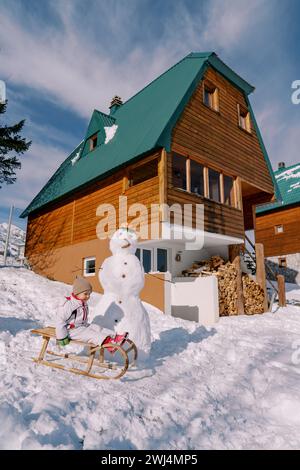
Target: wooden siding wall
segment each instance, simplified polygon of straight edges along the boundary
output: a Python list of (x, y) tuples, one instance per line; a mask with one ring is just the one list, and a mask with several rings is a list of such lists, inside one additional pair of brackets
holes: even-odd
[(260, 194), (244, 197), (243, 200), (243, 210), (244, 216), (245, 230), (248, 230), (255, 229), (255, 224), (256, 220), (255, 213), (255, 206), (258, 204), (266, 203), (271, 201), (271, 195), (266, 193), (261, 192)]
[[(172, 160), (171, 155), (168, 155), (168, 205), (170, 206), (174, 204), (204, 204), (204, 227), (205, 231), (241, 238), (244, 238), (244, 227), (243, 214), (241, 210), (231, 207), (227, 205), (212, 201), (200, 196), (189, 193), (186, 191), (178, 189), (172, 187)], [(196, 223), (196, 215), (194, 210), (192, 223), (194, 228)], [(171, 221), (174, 219), (171, 216)]]
[[(159, 186), (158, 175), (144, 182), (135, 185), (123, 191), (123, 183), (124, 171), (119, 171), (114, 175), (100, 182), (91, 184), (88, 188), (75, 193), (72, 198), (65, 198), (60, 202), (37, 213), (28, 217), (28, 224), (26, 246), (26, 256), (29, 257), (34, 253), (51, 252), (51, 250), (78, 243), (95, 239), (96, 237), (96, 227), (101, 218), (96, 215), (96, 210), (99, 205), (106, 203), (114, 205), (116, 212), (118, 225), (119, 196), (123, 195), (128, 197), (127, 202), (128, 206), (134, 203), (142, 203), (149, 209), (151, 203), (159, 203)], [(157, 153), (150, 158), (157, 158), (161, 155)], [(128, 223), (134, 217), (128, 217)]]
[[(300, 206), (298, 205), (278, 211), (274, 211), (267, 214), (256, 216), (256, 226), (255, 237), (256, 243), (262, 243), (264, 246), (265, 256), (278, 256), (296, 253), (300, 253)], [(275, 225), (283, 225), (283, 233), (275, 234)]]
[[(206, 73), (203, 81), (198, 87), (184, 111), (173, 132), (172, 144), (172, 150), (182, 154), (196, 157), (202, 162), (231, 176), (238, 176), (263, 191), (273, 193), (273, 185), (252, 121), (251, 125), (251, 134), (239, 128), (238, 124), (237, 103), (247, 107), (243, 94), (229, 82), (210, 67)], [(214, 111), (203, 105), (203, 84), (206, 79), (213, 83), (219, 90), (219, 112)]]

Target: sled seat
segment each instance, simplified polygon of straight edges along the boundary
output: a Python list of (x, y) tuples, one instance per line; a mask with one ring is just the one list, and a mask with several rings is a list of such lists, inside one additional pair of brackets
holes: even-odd
[[(48, 326), (48, 327), (37, 329), (32, 329), (30, 333), (42, 336), (43, 340), (42, 346), (38, 357), (33, 359), (34, 362), (45, 365), (50, 367), (57, 368), (77, 374), (84, 375), (92, 378), (101, 379), (117, 379), (122, 377), (126, 372), (129, 366), (133, 365), (137, 358), (137, 348), (133, 341), (126, 339), (122, 347), (116, 344), (108, 343), (102, 346), (79, 340), (71, 340), (70, 343), (82, 345), (87, 348), (88, 352), (86, 356), (80, 356), (75, 354), (65, 353), (59, 353), (48, 349), (50, 338), (56, 338), (55, 327)], [(64, 360), (70, 360), (79, 362), (87, 365), (86, 369), (81, 369), (72, 367), (70, 368), (65, 365), (60, 364), (56, 362), (44, 359), (47, 354), (53, 357), (54, 356)], [(115, 351), (112, 357), (118, 358), (119, 362), (105, 361), (105, 350), (112, 347)], [(106, 374), (101, 374), (91, 371), (94, 368), (105, 370)], [(128, 355), (132, 351), (132, 355), (131, 363)], [(99, 359), (96, 358), (96, 354), (99, 350)]]

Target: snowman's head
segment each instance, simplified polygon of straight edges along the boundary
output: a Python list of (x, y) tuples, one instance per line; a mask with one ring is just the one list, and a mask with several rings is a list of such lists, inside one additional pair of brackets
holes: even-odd
[(117, 230), (112, 237), (110, 241), (110, 249), (113, 254), (119, 253), (128, 254), (134, 254), (137, 248), (137, 244), (138, 238), (136, 232), (126, 227), (124, 227)]

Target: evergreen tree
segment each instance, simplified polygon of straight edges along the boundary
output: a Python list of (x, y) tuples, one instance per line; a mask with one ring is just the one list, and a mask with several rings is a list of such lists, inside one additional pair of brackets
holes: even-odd
[[(25, 120), (21, 120), (20, 122), (12, 126), (2, 126), (0, 121), (0, 189), (3, 183), (12, 184), (16, 181), (16, 177), (15, 170), (21, 168), (21, 163), (18, 158), (18, 156), (10, 156), (9, 153), (14, 152), (20, 155), (27, 151), (31, 145), (31, 141), (26, 142), (25, 138), (22, 138), (20, 134), (24, 125)], [(7, 104), (7, 102), (0, 104), (0, 115), (6, 113)]]

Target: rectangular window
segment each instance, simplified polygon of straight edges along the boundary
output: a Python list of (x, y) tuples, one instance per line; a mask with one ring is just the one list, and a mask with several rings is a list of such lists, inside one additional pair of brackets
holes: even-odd
[(190, 163), (191, 183), (191, 192), (194, 193), (204, 196), (204, 190), (203, 169), (203, 165), (202, 165), (198, 163), (191, 159)]
[(174, 153), (173, 156), (173, 160), (172, 179), (174, 187), (183, 189), (187, 191), (210, 199), (222, 203), (235, 207), (235, 182), (234, 178), (207, 167), (193, 160)]
[(158, 167), (157, 160), (152, 160), (146, 164), (144, 164), (132, 169), (129, 173), (129, 185), (132, 186), (145, 181), (154, 177), (158, 176)]
[(152, 269), (152, 249), (138, 248), (137, 249), (135, 254), (142, 263), (145, 273), (147, 273), (154, 269)]
[(94, 276), (95, 274), (96, 269), (95, 268), (96, 258), (94, 257), (90, 257), (88, 258), (84, 258), (84, 276)]
[(231, 206), (234, 206), (235, 202), (234, 201), (234, 182), (233, 178), (226, 175), (223, 176), (224, 186), (224, 203)]
[(204, 82), (203, 97), (203, 103), (208, 107), (216, 111), (219, 111), (219, 107), (218, 90), (213, 84), (206, 82), (205, 84)]
[(98, 139), (97, 134), (96, 134), (90, 138), (90, 151), (94, 150), (96, 148)]
[(239, 127), (248, 132), (251, 133), (250, 114), (247, 108), (239, 104), (237, 105), (238, 111), (238, 119)]
[(173, 155), (172, 164), (172, 178), (173, 186), (177, 188), (180, 188), (185, 190), (187, 189), (186, 174), (186, 158), (180, 155), (174, 153)]
[(165, 272), (168, 271), (168, 253), (167, 249), (157, 248), (157, 271), (161, 272)]
[(160, 248), (138, 248), (135, 254), (142, 263), (144, 268), (145, 273), (150, 273), (148, 272), (154, 271), (165, 272), (169, 270), (169, 256), (168, 249)]
[(279, 234), (284, 232), (283, 225), (276, 225), (275, 228), (275, 234)]
[(145, 272), (146, 273), (150, 272), (152, 269), (152, 255), (151, 250), (147, 249), (143, 249), (143, 253), (142, 251), (143, 257), (143, 264)]
[(280, 267), (284, 268), (287, 267), (287, 262), (286, 258), (279, 258), (278, 260), (279, 264), (279, 268)]
[(220, 202), (220, 173), (214, 170), (210, 169), (209, 170), (209, 198), (215, 201)]

